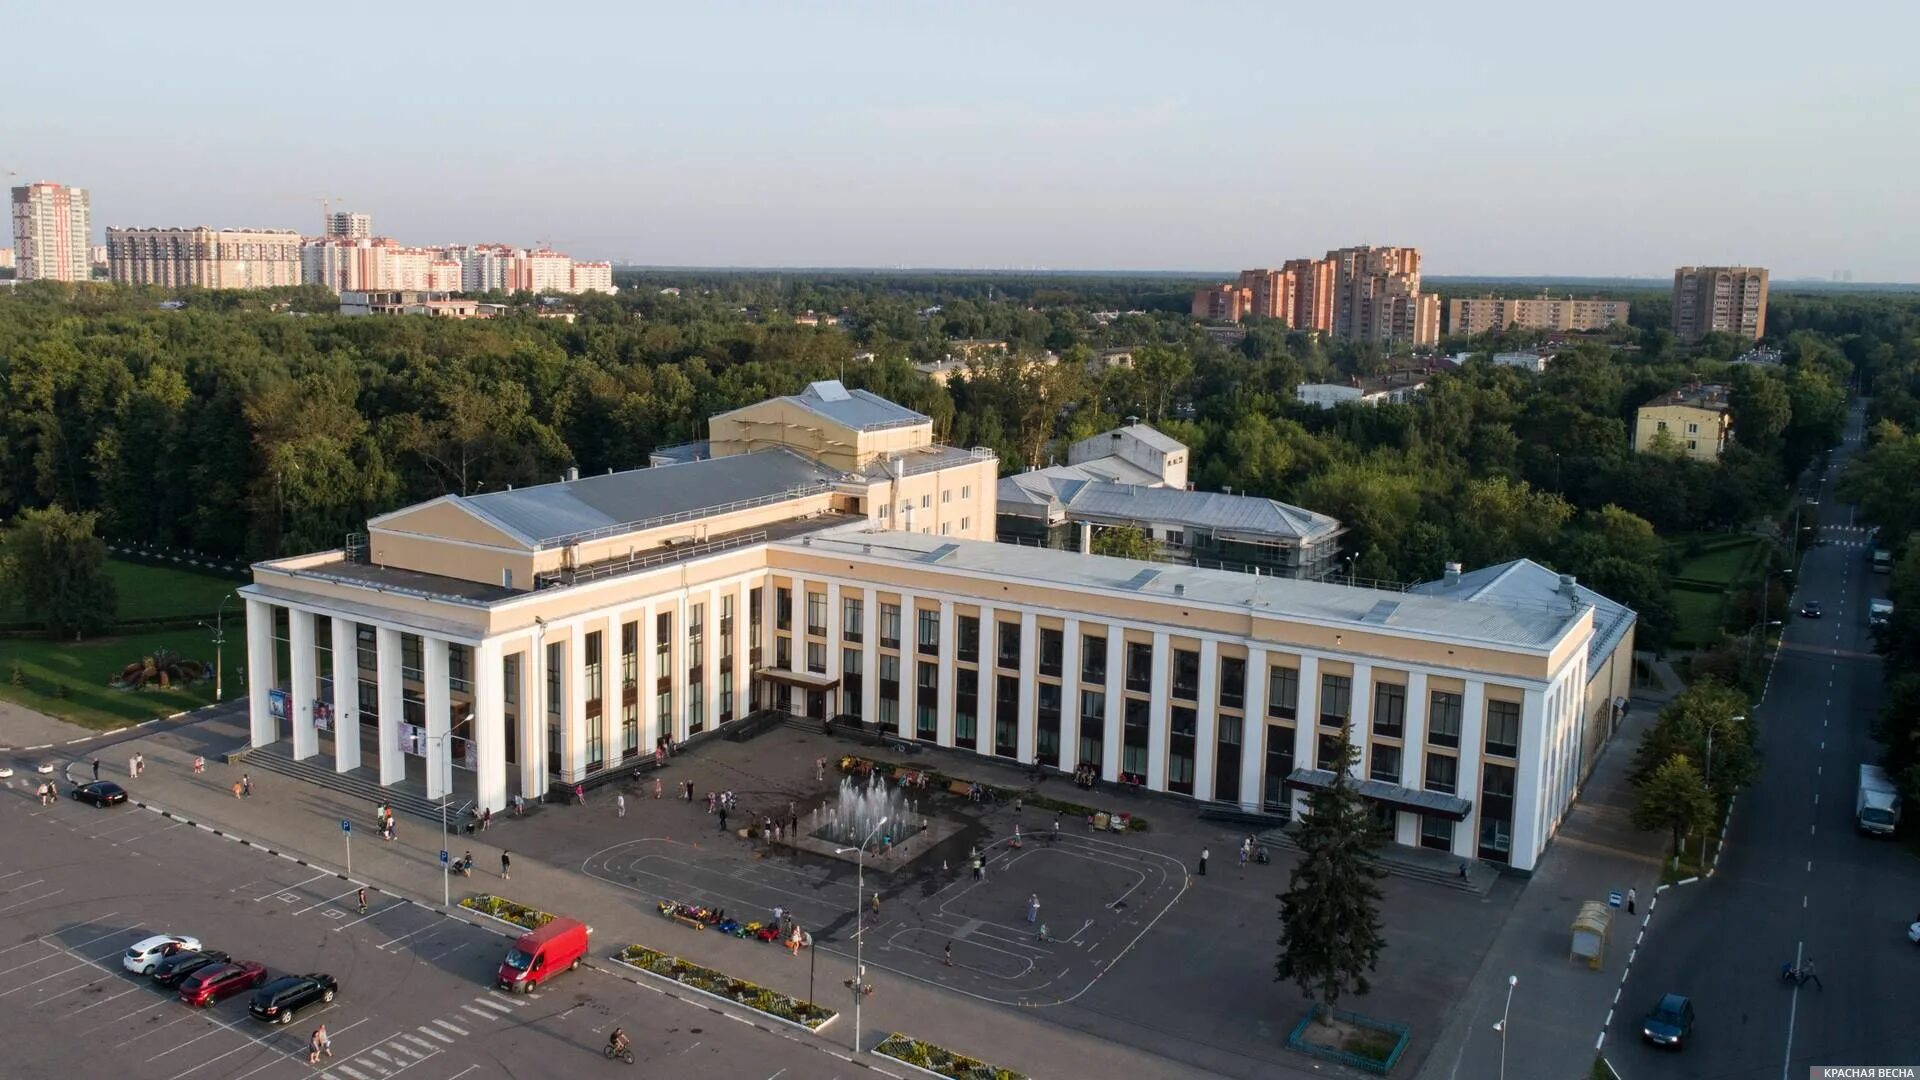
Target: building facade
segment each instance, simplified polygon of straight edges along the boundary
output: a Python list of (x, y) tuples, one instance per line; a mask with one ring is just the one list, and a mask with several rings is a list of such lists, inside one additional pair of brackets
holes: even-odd
[(221, 229), (200, 226), (189, 228), (111, 228), (107, 229), (109, 278), (121, 284), (222, 289), (252, 289), (301, 284), (303, 239), (295, 230)]
[(1328, 260), (1333, 263), (1333, 337), (1419, 347), (1437, 343), (1439, 335), (1438, 296), (1421, 292), (1420, 255), (1416, 248), (1359, 246), (1328, 252)]
[(1770, 272), (1766, 268), (1745, 266), (1690, 266), (1678, 268), (1674, 274), (1672, 327), (1675, 335), (1683, 340), (1693, 340), (1712, 332), (1721, 332), (1756, 340), (1764, 335)]
[(1408, 372), (1375, 377), (1355, 378), (1346, 383), (1303, 383), (1296, 386), (1296, 401), (1323, 409), (1330, 409), (1342, 403), (1351, 403), (1369, 406), (1384, 404), (1406, 404), (1422, 392), (1427, 380), (1424, 374)]
[(87, 190), (46, 182), (11, 188), (11, 209), (17, 277), (22, 280), (51, 280), (81, 282), (91, 280), (91, 233), (90, 202)]
[[(404, 777), (409, 754), (472, 771), (477, 806), (500, 810), (515, 791), (532, 796), (652, 752), (658, 739), (701, 740), (759, 708), (847, 721), (901, 738), (1058, 771), (1088, 763), (1104, 778), (1243, 809), (1290, 814), (1305, 791), (1330, 783), (1332, 755), (1344, 739), (1362, 748), (1356, 780), (1395, 840), (1530, 869), (1577, 792), (1595, 610), (1572, 592), (1553, 605), (1393, 593), (1003, 545), (937, 530), (900, 509), (948, 506), (947, 494), (972, 485), (991, 521), (993, 459), (935, 454), (919, 474), (904, 468), (898, 433), (920, 426), (897, 405), (823, 385), (714, 419), (710, 442), (768, 448), (514, 491), (438, 499), (375, 518), (347, 548), (260, 563), (246, 588), (251, 742), (290, 741), (296, 759), (329, 754), (340, 772), (365, 768), (389, 785)], [(902, 497), (902, 483), (927, 478), (929, 502)], [(430, 798), (447, 785), (438, 766), (425, 770)]]
[(1194, 292), (1190, 311), (1194, 318), (1216, 322), (1238, 322), (1246, 315), (1251, 299), (1251, 292), (1237, 285), (1224, 284), (1199, 288)]
[(1733, 435), (1728, 386), (1720, 384), (1695, 384), (1674, 390), (1639, 407), (1636, 412), (1633, 447), (1636, 452), (1664, 451), (1681, 453), (1694, 460), (1709, 462), (1718, 460)]
[(1454, 298), (1449, 303), (1448, 332), (1457, 335), (1475, 335), (1515, 328), (1526, 330), (1586, 332), (1627, 325), (1630, 305), (1627, 301), (1596, 298), (1553, 297), (1521, 298), (1501, 298), (1490, 296), (1474, 298)]
[(611, 295), (616, 293), (617, 289), (613, 281), (612, 266), (610, 262), (573, 262), (571, 266), (569, 291), (575, 294), (593, 292)]
[(328, 212), (324, 223), (325, 227), (323, 235), (330, 238), (359, 239), (368, 239), (373, 236), (370, 214), (347, 211)]

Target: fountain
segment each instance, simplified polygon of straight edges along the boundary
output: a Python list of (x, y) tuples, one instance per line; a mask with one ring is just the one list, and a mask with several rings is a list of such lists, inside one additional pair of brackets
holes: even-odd
[(959, 823), (926, 816), (923, 798), (909, 798), (908, 790), (877, 775), (864, 778), (848, 776), (841, 779), (831, 799), (808, 812), (803, 832), (789, 842), (794, 849), (854, 862), (861, 844), (866, 843), (867, 866), (905, 866), (960, 828)]

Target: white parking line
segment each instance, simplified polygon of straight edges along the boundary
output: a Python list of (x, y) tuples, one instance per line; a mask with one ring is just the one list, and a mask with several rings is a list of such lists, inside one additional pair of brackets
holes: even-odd
[(422, 1025), (415, 1029), (427, 1035), (444, 1043), (451, 1044), (454, 1040), (450, 1037), (439, 1032), (430, 1027)]
[[(439, 1049), (431, 1043), (414, 1035), (403, 1033), (400, 1037), (411, 1043), (416, 1044), (421, 1048), (429, 1052), (436, 1051)], [(451, 1042), (450, 1038), (447, 1042)]]
[(71, 1015), (77, 1015), (91, 1009), (128, 995), (146, 989), (137, 985), (121, 992), (92, 1003), (74, 1011)]
[(513, 1011), (512, 1007), (503, 1004), (489, 996), (482, 996), (474, 999), (477, 1003), (488, 1008), (495, 1010), (502, 1015), (509, 1015)]
[[(148, 1037), (157, 1032), (182, 1022), (198, 1019), (199, 1015), (193, 1012), (188, 1012), (181, 1016), (156, 1027), (141, 1031), (126, 1039), (114, 1044), (113, 1049), (123, 1047)], [(117, 1020), (109, 1023), (117, 1023)]]
[(222, 1029), (217, 1027), (187, 1041), (146, 1059), (148, 1063), (176, 1052), (205, 1038), (211, 1037), (222, 1033)]
[(37, 1007), (67, 994), (74, 993), (116, 977), (114, 974), (106, 974), (69, 989), (38, 1000), (33, 1004)]
[(485, 1020), (491, 1021), (497, 1018), (498, 1014), (469, 1005), (463, 1004), (459, 1007), (470, 1014), (480, 1017)]
[(10, 885), (4, 890), (0, 890), (0, 895), (6, 895), (11, 894), (14, 890), (19, 889), (31, 888), (33, 886), (45, 883), (45, 878), (32, 881), (16, 885)]
[(354, 889), (350, 889), (342, 893), (301, 909), (292, 912), (293, 915), (300, 915), (346, 897), (355, 896), (358, 890), (358, 885)]
[(351, 1066), (344, 1064), (331, 1067), (344, 1074), (353, 1080), (371, 1080), (366, 1075), (354, 1070)]
[(0, 914), (16, 908), (47, 899), (65, 892), (64, 887), (8, 906), (0, 909)]
[(293, 884), (277, 887), (265, 894), (254, 898), (255, 903), (281, 895), (311, 882), (332, 875), (323, 872)]
[(439, 920), (437, 919), (409, 933), (378, 946), (378, 948), (384, 950), (428, 930), (436, 928), (439, 924)]
[(354, 920), (331, 928), (335, 932), (340, 931), (369, 920), (394, 909), (406, 905), (407, 901), (399, 900), (385, 907)]
[(74, 970), (94, 965), (95, 962), (81, 958), (84, 962), (70, 965), (44, 977), (0, 993), (0, 998), (19, 992)]
[(467, 1030), (447, 1021), (436, 1018), (430, 1021), (434, 1025), (447, 1030), (458, 1036), (465, 1037), (470, 1033)]

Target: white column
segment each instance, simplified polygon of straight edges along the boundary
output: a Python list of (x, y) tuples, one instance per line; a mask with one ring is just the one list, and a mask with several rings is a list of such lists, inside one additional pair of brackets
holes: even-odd
[(289, 705), (292, 722), (294, 759), (299, 760), (314, 756), (318, 751), (317, 731), (312, 708), (317, 686), (315, 677), (314, 616), (310, 611), (289, 606)]
[(1036, 612), (1027, 609), (1020, 614), (1020, 639), (1018, 711), (1016, 743), (1018, 761), (1029, 765), (1034, 761), (1037, 730), (1037, 715), (1035, 707), (1037, 678), (1037, 659), (1039, 644)]
[[(672, 671), (673, 708), (672, 713), (674, 741), (681, 742), (687, 738), (689, 725), (688, 718), (689, 695), (687, 691), (689, 659), (688, 652), (689, 598), (684, 588), (675, 600), (675, 616), (669, 655)], [(803, 625), (804, 616), (802, 607), (796, 614), (796, 623)], [(795, 598), (803, 602), (804, 595)]]
[[(710, 732), (718, 726), (719, 704), (720, 619), (721, 593), (718, 589), (710, 589), (704, 598), (703, 633), (703, 654), (700, 665), (702, 673), (702, 709), (703, 729)], [(834, 650), (830, 649), (830, 671), (837, 662)]]
[(395, 785), (405, 778), (405, 758), (399, 738), (404, 714), (404, 684), (402, 634), (397, 628), (376, 626), (376, 647), (378, 691), (377, 752), (381, 786)]
[(361, 762), (361, 734), (358, 689), (357, 623), (336, 616), (330, 619), (334, 703), (335, 763), (336, 771), (344, 773), (358, 768)]
[(473, 734), (476, 741), (476, 804), (478, 808), (499, 811), (505, 809), (507, 792), (506, 743), (503, 694), (504, 683), (503, 654), (499, 640), (486, 640), (472, 649), (474, 710)]
[[(1299, 662), (1294, 757), (1295, 768), (1317, 769), (1318, 704), (1319, 684), (1318, 658), (1310, 654), (1303, 654)], [(1305, 803), (1305, 793), (1296, 789), (1291, 800), (1295, 820), (1303, 814)]]
[(1543, 791), (1542, 772), (1546, 758), (1543, 737), (1544, 695), (1540, 690), (1530, 688), (1524, 691), (1521, 714), (1520, 741), (1515, 779), (1513, 830), (1510, 863), (1515, 869), (1528, 870), (1532, 868), (1538, 848), (1542, 842)]
[(1124, 728), (1123, 722), (1125, 643), (1125, 626), (1114, 623), (1108, 625), (1107, 644), (1108, 654), (1106, 692), (1106, 713), (1102, 746), (1101, 779), (1115, 781), (1121, 772)]
[(1268, 684), (1268, 658), (1266, 649), (1249, 646), (1246, 668), (1245, 710), (1242, 733), (1242, 755), (1240, 777), (1240, 808), (1247, 811), (1258, 811), (1261, 807), (1266, 741), (1266, 696)]
[(863, 640), (862, 712), (861, 717), (863, 724), (877, 726), (879, 719), (878, 703), (879, 657), (878, 647), (880, 595), (876, 590), (865, 590), (862, 606)]
[(954, 705), (956, 684), (957, 619), (953, 601), (941, 600), (940, 607), (939, 695), (937, 709), (937, 744), (950, 748), (955, 745)]
[(1402, 757), (1402, 783), (1408, 788), (1424, 790), (1424, 766), (1428, 700), (1427, 675), (1424, 671), (1412, 670), (1408, 676), (1406, 688), (1406, 702)]
[(994, 751), (995, 667), (997, 663), (997, 614), (991, 606), (981, 605), (979, 609), (979, 640), (977, 669), (976, 724), (975, 751), (982, 756), (991, 756)]
[[(617, 611), (609, 614), (602, 635), (601, 676), (602, 699), (600, 724), (604, 767), (614, 767), (621, 762), (624, 749), (622, 738), (622, 716), (624, 704), (621, 658), (623, 614)], [(651, 753), (653, 743), (643, 742), (641, 748), (642, 753)]]
[(273, 626), (274, 607), (266, 602), (249, 597), (245, 599), (247, 640), (246, 681), (249, 698), (250, 745), (256, 747), (265, 746), (277, 740), (279, 731), (270, 711), (270, 692), (272, 688), (274, 661)]
[(563, 716), (562, 738), (564, 754), (563, 776), (570, 782), (577, 782), (584, 777), (587, 734), (587, 722), (585, 714), (586, 687), (584, 641), (590, 625), (583, 622), (574, 625), (565, 652), (567, 670), (568, 704)]
[(1199, 663), (1198, 708), (1195, 743), (1193, 797), (1202, 800), (1212, 800), (1214, 796), (1214, 773), (1216, 764), (1217, 740), (1218, 668), (1219, 662), (1217, 642), (1209, 637), (1201, 640)]
[(829, 580), (826, 586), (827, 604), (827, 615), (826, 636), (827, 656), (826, 675), (838, 679), (842, 674), (841, 650), (843, 615), (841, 608), (839, 583)]
[(448, 642), (444, 639), (422, 635), (424, 696), (426, 718), (425, 731), (426, 790), (428, 799), (437, 799), (450, 793), (449, 755), (452, 749), (450, 740), (445, 737), (450, 729)]
[(902, 740), (910, 740), (916, 737), (917, 723), (914, 699), (916, 689), (918, 653), (918, 627), (915, 595), (902, 592), (900, 599), (900, 698), (896, 721), (896, 733)]
[(1168, 707), (1168, 684), (1170, 660), (1169, 635), (1163, 631), (1154, 631), (1152, 642), (1152, 663), (1149, 708), (1148, 775), (1147, 784), (1148, 790), (1163, 791), (1167, 788), (1165, 775), (1169, 726)]
[(1481, 680), (1470, 679), (1465, 682), (1462, 704), (1460, 743), (1458, 748), (1457, 795), (1470, 803), (1472, 808), (1464, 820), (1455, 827), (1454, 855), (1471, 858), (1476, 856), (1478, 847), (1479, 816), (1481, 811), (1480, 770), (1484, 749), (1485, 686)]
[(1371, 731), (1372, 667), (1369, 663), (1355, 662), (1350, 682), (1350, 719), (1349, 736), (1359, 753), (1349, 773), (1357, 781), (1368, 776), (1368, 756)]
[(643, 751), (650, 753), (663, 733), (657, 719), (657, 681), (661, 674), (656, 660), (657, 624), (655, 609), (650, 605), (637, 611), (638, 627), (638, 650), (636, 703), (639, 710), (640, 727)]
[(547, 787), (544, 770), (546, 719), (544, 668), (544, 632), (538, 629), (528, 642), (520, 667), (522, 681), (520, 694), (521, 712), (518, 728), (519, 748), (518, 754), (519, 794), (529, 801), (537, 800)]
[(1058, 765), (1061, 770), (1070, 774), (1078, 765), (1081, 630), (1079, 620), (1069, 617), (1064, 620), (1061, 670), (1060, 751)]

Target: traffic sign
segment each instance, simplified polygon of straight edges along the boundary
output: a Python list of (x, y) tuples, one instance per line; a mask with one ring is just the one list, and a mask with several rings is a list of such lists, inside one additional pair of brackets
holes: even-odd
[(343, 834), (351, 834), (351, 822), (347, 819), (342, 819), (340, 823), (340, 827)]
[(442, 848), (439, 852), (439, 862), (443, 864), (448, 864), (450, 860), (448, 851)]
[(1610, 892), (1608, 902), (1609, 906), (1615, 908), (1621, 907), (1623, 903), (1623, 894), (1619, 891), (1615, 890)]

